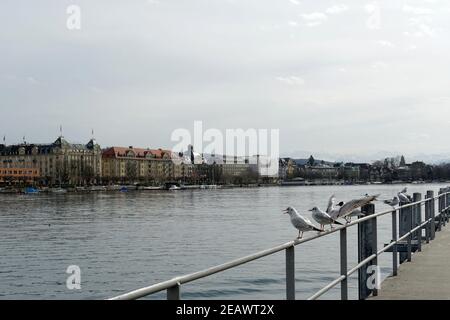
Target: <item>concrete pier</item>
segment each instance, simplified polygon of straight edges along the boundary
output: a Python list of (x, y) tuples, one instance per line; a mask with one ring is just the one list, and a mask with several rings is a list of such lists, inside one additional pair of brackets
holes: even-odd
[(428, 244), (422, 244), (422, 252), (416, 252), (412, 258), (412, 262), (406, 262), (401, 265), (398, 270), (398, 276), (394, 277), (390, 277), (383, 281), (377, 297), (372, 297), (368, 300), (450, 300), (450, 228), (443, 227), (441, 232), (437, 232), (435, 240)]

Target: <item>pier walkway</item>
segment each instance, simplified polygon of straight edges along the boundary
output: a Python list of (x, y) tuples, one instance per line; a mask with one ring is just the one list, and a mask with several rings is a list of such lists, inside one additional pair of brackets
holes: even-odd
[(395, 277), (389, 277), (381, 284), (381, 288), (378, 292), (378, 296), (369, 298), (375, 300), (450, 300), (450, 227), (443, 227), (441, 232), (436, 233), (436, 238), (432, 243), (423, 245), (422, 252), (418, 252), (412, 256), (412, 262), (404, 262), (398, 269), (398, 275)]

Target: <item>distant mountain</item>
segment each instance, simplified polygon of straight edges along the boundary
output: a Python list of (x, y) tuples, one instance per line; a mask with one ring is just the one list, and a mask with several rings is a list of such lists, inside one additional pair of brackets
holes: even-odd
[[(293, 159), (293, 160), (298, 166), (302, 166), (307, 164), (309, 160), (309, 157), (305, 159)], [(332, 162), (319, 159), (315, 159), (315, 165), (322, 164), (330, 165), (331, 166), (335, 164), (335, 162)]]
[(401, 155), (405, 156), (407, 163), (410, 163), (416, 161), (422, 161), (428, 164), (438, 164), (446, 162), (450, 162), (450, 152), (448, 153), (425, 154), (425, 153), (412, 154), (388, 151), (381, 151), (370, 154), (362, 154), (358, 155), (352, 154), (343, 154), (320, 152), (316, 152), (300, 150), (290, 153), (283, 153), (280, 157), (288, 157), (302, 161), (306, 159), (306, 162), (311, 155), (318, 161), (318, 159), (326, 159), (324, 160), (329, 163), (338, 162), (371, 163), (378, 160), (382, 160), (388, 157), (396, 157)]

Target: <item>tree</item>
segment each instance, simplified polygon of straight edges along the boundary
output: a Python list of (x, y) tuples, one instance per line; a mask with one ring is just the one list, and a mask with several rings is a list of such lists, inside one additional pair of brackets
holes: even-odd
[(308, 160), (307, 163), (309, 166), (314, 166), (315, 162), (315, 160), (313, 156), (311, 155)]
[(125, 168), (126, 175), (126, 179), (130, 182), (134, 182), (137, 176), (137, 163), (133, 161), (127, 161)]

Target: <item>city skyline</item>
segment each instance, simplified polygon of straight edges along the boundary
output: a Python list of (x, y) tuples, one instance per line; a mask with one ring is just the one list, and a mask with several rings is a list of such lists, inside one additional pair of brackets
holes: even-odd
[[(316, 1), (312, 4), (301, 1), (219, 1), (212, 3), (198, 0), (190, 2), (154, 0), (123, 4), (117, 1), (72, 1), (28, 3), (6, 2), (1, 3), (0, 18), (3, 56), (0, 75), (2, 114), (8, 120), (1, 128), (10, 143), (20, 142), (24, 135), (42, 143), (58, 134), (59, 123), (63, 123), (65, 135), (73, 141), (84, 141), (95, 127), (97, 139), (104, 145), (146, 145), (149, 140), (155, 145), (171, 147), (170, 134), (178, 128), (191, 129), (195, 120), (203, 120), (206, 127), (222, 130), (229, 128), (280, 129), (280, 151), (283, 156), (295, 150), (306, 150), (310, 153), (330, 154), (335, 157), (369, 155), (385, 150), (414, 157), (420, 154), (442, 154), (447, 159), (446, 129), (450, 115), (448, 88), (450, 84), (446, 72), (450, 43), (444, 35), (449, 26), (447, 15), (450, 5), (442, 1), (383, 1), (363, 3), (356, 1)], [(81, 30), (66, 29), (67, 6), (77, 4), (81, 10)]]
[[(414, 154), (385, 150), (380, 150), (374, 153), (366, 154), (352, 154), (338, 153), (316, 152), (309, 150), (295, 149), (290, 151), (281, 153), (279, 158), (308, 159), (311, 155), (322, 160), (333, 162), (343, 162), (370, 163), (388, 158), (404, 156), (411, 162), (417, 161), (424, 162), (428, 164), (435, 164), (446, 163), (450, 161), (450, 153), (431, 154), (419, 153)], [(19, 141), (9, 141), (6, 135), (3, 135), (3, 139), (0, 144), (11, 145), (18, 145), (24, 143), (24, 137), (27, 144), (49, 144), (59, 137), (62, 137), (72, 143), (79, 144), (84, 144), (94, 138), (104, 150), (113, 147), (129, 147), (147, 149), (154, 149), (171, 150), (171, 146), (159, 146), (149, 143), (142, 145), (135, 144), (131, 141), (127, 144), (120, 145), (116, 143), (108, 144), (104, 144), (95, 137), (94, 130), (91, 128), (91, 134), (85, 138), (85, 141), (81, 140), (75, 140), (65, 137), (61, 124), (58, 128), (59, 132), (46, 140), (37, 141), (30, 137), (23, 136)], [(223, 156), (233, 156), (233, 154), (229, 154), (225, 152)], [(245, 155), (244, 157), (255, 156), (253, 155)], [(188, 148), (182, 151), (187, 152)], [(207, 155), (210, 153), (204, 153)]]

